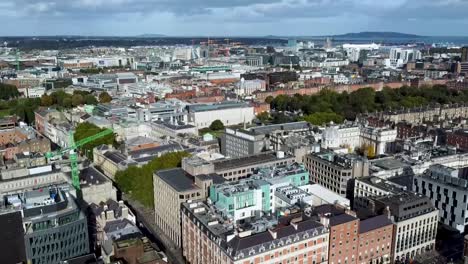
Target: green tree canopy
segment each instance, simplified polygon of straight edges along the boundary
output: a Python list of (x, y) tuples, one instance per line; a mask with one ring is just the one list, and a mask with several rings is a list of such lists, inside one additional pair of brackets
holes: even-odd
[[(80, 150), (83, 153), (91, 160), (93, 160), (93, 149), (98, 146), (103, 144), (108, 145), (116, 145), (116, 139), (115, 134), (112, 134), (102, 137), (82, 146)], [(100, 128), (93, 124), (86, 122), (80, 124), (75, 128), (74, 138), (75, 142), (86, 138), (94, 135), (105, 130)]]
[[(173, 168), (181, 166), (181, 162), (184, 157), (191, 156), (186, 152), (171, 152), (173, 153), (168, 153), (154, 159), (149, 163), (140, 168), (141, 167), (132, 166), (125, 170), (117, 172), (115, 179), (118, 187), (124, 192), (140, 202), (145, 206), (149, 208), (154, 208), (154, 203), (153, 174), (155, 171)], [(164, 199), (163, 197), (159, 197), (160, 199)]]
[(83, 104), (84, 103), (84, 99), (82, 95), (78, 94), (74, 94), (72, 97), (72, 106), (75, 107)]
[(258, 119), (263, 123), (267, 122), (270, 118), (270, 116), (268, 112), (261, 112), (263, 113), (259, 113), (257, 116), (257, 120)]
[(45, 94), (41, 96), (41, 106), (48, 107), (53, 105), (54, 104), (54, 100), (53, 100), (52, 96), (50, 96), (46, 94)]
[(106, 92), (101, 92), (99, 95), (99, 102), (102, 103), (108, 103), (112, 101), (112, 97)]
[(442, 104), (453, 103), (462, 103), (468, 101), (468, 90), (457, 91), (449, 89), (445, 86), (441, 85), (435, 85), (431, 87), (425, 86), (417, 88), (406, 86), (396, 89), (385, 87), (380, 91), (376, 91), (371, 88), (363, 88), (350, 93), (345, 92), (340, 93), (327, 89), (322, 89), (318, 94), (310, 95), (293, 95), (295, 96), (280, 95), (273, 99), (270, 104), (272, 109), (278, 111), (289, 111), (294, 112), (298, 111), (307, 116), (316, 113), (326, 113), (333, 112), (347, 119), (353, 120), (357, 114), (368, 112), (417, 107), (423, 106), (436, 103)]
[(221, 120), (216, 120), (212, 122), (210, 126), (209, 125), (210, 130), (215, 131), (219, 131), (224, 129), (224, 125)]
[(271, 103), (274, 99), (274, 97), (272, 96), (268, 96), (265, 100), (266, 103), (271, 104)]
[(90, 94), (89, 94), (85, 96), (84, 99), (85, 104), (90, 105), (97, 105), (98, 103), (98, 102), (96, 98), (96, 97)]
[(0, 99), (4, 100), (8, 100), (19, 97), (20, 95), (20, 94), (16, 86), (7, 84), (0, 83)]
[(324, 125), (331, 122), (337, 123), (341, 123), (344, 121), (344, 117), (340, 115), (333, 112), (318, 112), (304, 117), (304, 120), (314, 125)]

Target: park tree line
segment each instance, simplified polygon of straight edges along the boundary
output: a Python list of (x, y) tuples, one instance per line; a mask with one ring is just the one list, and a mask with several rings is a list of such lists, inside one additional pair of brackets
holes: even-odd
[(68, 109), (74, 107), (85, 104), (90, 105), (96, 105), (99, 103), (106, 103), (111, 102), (112, 98), (107, 92), (103, 92), (99, 94), (98, 99), (94, 95), (89, 92), (83, 91), (74, 91), (72, 95), (62, 90), (53, 92), (49, 95), (43, 95), (41, 98), (41, 106), (48, 107), (55, 106), (55, 107)]
[(7, 84), (0, 83), (0, 99), (3, 100), (8, 100), (12, 99), (17, 98), (21, 95), (20, 94), (16, 86)]
[[(155, 171), (173, 168), (181, 166), (181, 162), (184, 157), (190, 156), (190, 154), (186, 152), (171, 152), (173, 153), (168, 153), (154, 159), (149, 163), (141, 167), (131, 166), (126, 170), (117, 172), (115, 179), (118, 187), (123, 192), (129, 195), (146, 207), (150, 208), (154, 208), (154, 203), (153, 174)], [(166, 199), (163, 197), (156, 197), (159, 199)]]
[[(110, 134), (103, 137), (97, 139), (84, 145), (80, 149), (81, 153), (91, 160), (93, 160), (93, 149), (98, 146), (103, 145), (111, 145), (118, 148), (118, 143), (117, 143), (115, 134)], [(99, 127), (93, 124), (86, 122), (77, 125), (73, 136), (75, 142), (97, 134), (105, 130), (105, 129)]]
[[(358, 114), (362, 113), (387, 110), (394, 110), (419, 107), (435, 104), (463, 103), (468, 101), (468, 90), (461, 90), (463, 91), (449, 89), (443, 85), (436, 85), (434, 86), (424, 86), (419, 88), (404, 86), (398, 89), (394, 89), (386, 87), (380, 91), (376, 91), (371, 88), (364, 88), (350, 93), (346, 92), (340, 93), (325, 89), (314, 95), (301, 95), (297, 94), (293, 96), (280, 95), (275, 98), (271, 97), (266, 98), (266, 102), (270, 103), (272, 109), (278, 111), (273, 115), (279, 115), (284, 119), (300, 119), (308, 121), (315, 125), (322, 125), (331, 121), (338, 123), (348, 120), (354, 120)], [(294, 113), (294, 115), (287, 115), (284, 113)], [(265, 120), (265, 115), (260, 117)]]

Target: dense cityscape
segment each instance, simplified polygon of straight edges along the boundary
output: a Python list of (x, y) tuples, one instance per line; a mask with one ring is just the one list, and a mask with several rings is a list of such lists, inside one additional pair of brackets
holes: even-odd
[(468, 135), (468, 42), (431, 42), (427, 37), (391, 32), (364, 32), (324, 37), (174, 37), (158, 36), (120, 37), (2, 37), (0, 51), (0, 224), (0, 263), (63, 264), (99, 263), (130, 264), (150, 264), (173, 263), (210, 264), (296, 263), (301, 264), (468, 263)]

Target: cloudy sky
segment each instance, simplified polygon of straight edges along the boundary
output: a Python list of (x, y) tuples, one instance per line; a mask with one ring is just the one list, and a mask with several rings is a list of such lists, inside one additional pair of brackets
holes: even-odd
[(149, 33), (182, 36), (202, 35), (207, 36), (231, 35), (235, 36), (260, 35), (326, 35), (365, 31), (393, 31), (425, 35), (446, 36), (468, 36), (468, 0), (0, 0), (0, 35), (59, 35), (63, 34), (88, 35), (135, 35)]

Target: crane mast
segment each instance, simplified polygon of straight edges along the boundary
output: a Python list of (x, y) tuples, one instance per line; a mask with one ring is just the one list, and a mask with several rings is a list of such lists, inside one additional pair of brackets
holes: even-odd
[(94, 135), (80, 140), (75, 143), (74, 136), (73, 132), (70, 133), (69, 143), (68, 147), (57, 151), (51, 152), (46, 153), (46, 158), (50, 161), (51, 158), (57, 157), (61, 157), (65, 154), (69, 154), (69, 157), (71, 165), (71, 171), (72, 185), (76, 190), (80, 190), (79, 170), (78, 165), (78, 148), (86, 144), (103, 137), (113, 133), (113, 130), (109, 129), (106, 129)]

